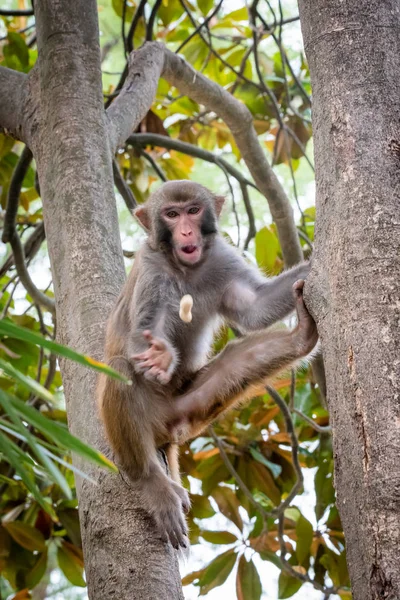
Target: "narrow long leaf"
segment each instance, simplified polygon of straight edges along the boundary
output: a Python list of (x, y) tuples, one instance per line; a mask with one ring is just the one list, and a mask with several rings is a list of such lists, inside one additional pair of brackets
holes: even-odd
[(67, 347), (47, 339), (36, 333), (24, 328), (18, 326), (3, 318), (0, 322), (0, 333), (11, 337), (38, 345), (49, 350), (55, 354), (74, 361), (80, 364), (106, 374), (125, 383), (129, 384), (130, 380), (107, 365), (88, 356), (79, 353)]
[(0, 368), (8, 375), (17, 381), (35, 395), (39, 397), (48, 402), (53, 403), (54, 401), (53, 395), (45, 388), (35, 380), (25, 375), (15, 368), (9, 363), (0, 358)]
[(117, 467), (108, 459), (104, 455), (87, 445), (70, 433), (65, 427), (60, 424), (50, 420), (38, 411), (15, 397), (8, 395), (12, 404), (19, 414), (32, 424), (36, 428), (56, 442), (65, 448), (72, 451), (89, 460), (98, 464), (103, 467), (106, 467), (115, 472), (118, 472)]
[(5, 411), (21, 434), (26, 436), (27, 442), (35, 454), (37, 458), (48, 471), (51, 478), (62, 490), (68, 499), (72, 499), (72, 494), (68, 484), (65, 478), (60, 471), (43, 451), (41, 447), (36, 442), (35, 438), (21, 420), (17, 412), (12, 405), (10, 398), (3, 390), (0, 390), (0, 402)]
[(39, 489), (31, 478), (28, 472), (24, 469), (23, 464), (18, 458), (18, 453), (15, 452), (16, 445), (4, 435), (0, 435), (0, 450), (9, 463), (14, 469), (40, 506), (51, 515), (54, 516), (54, 514), (51, 506), (45, 501), (40, 493)]

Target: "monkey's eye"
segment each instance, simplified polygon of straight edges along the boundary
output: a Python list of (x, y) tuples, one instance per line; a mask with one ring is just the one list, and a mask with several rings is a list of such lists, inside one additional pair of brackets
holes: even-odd
[(188, 214), (195, 214), (199, 213), (200, 209), (199, 207), (195, 206), (190, 208), (189, 207)]
[(178, 212), (171, 210), (172, 211), (168, 211), (166, 214), (167, 217), (172, 219), (177, 217), (178, 216), (179, 216)]

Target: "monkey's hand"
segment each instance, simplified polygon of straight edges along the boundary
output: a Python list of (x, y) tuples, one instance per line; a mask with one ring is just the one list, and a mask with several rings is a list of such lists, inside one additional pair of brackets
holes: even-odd
[(160, 383), (165, 385), (169, 382), (173, 374), (177, 361), (177, 354), (173, 347), (165, 340), (153, 336), (150, 330), (144, 330), (143, 336), (149, 344), (149, 348), (145, 351), (141, 353), (132, 355), (131, 358), (134, 364), (135, 371), (143, 374), (146, 379)]

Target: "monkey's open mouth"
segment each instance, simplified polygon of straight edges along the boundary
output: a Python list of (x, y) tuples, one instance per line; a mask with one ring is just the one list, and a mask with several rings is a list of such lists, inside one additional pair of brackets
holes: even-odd
[(196, 245), (189, 245), (181, 247), (181, 251), (185, 254), (191, 254), (195, 252), (198, 248)]
[(177, 249), (177, 253), (179, 260), (185, 264), (193, 264), (197, 263), (200, 259), (202, 255), (202, 247), (194, 244), (189, 245), (182, 246)]

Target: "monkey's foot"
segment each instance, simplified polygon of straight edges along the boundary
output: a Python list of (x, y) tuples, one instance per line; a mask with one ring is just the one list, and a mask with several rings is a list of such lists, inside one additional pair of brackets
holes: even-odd
[(182, 504), (182, 508), (185, 514), (189, 512), (191, 505), (189, 495), (185, 488), (183, 488), (180, 484), (173, 482), (173, 488), (176, 494), (180, 497)]
[(187, 527), (182, 508), (183, 503), (181, 497), (176, 494), (175, 485), (173, 489), (163, 490), (153, 500), (151, 508), (151, 512), (161, 536), (162, 540), (167, 543), (169, 540), (174, 549), (187, 548), (189, 544)]
[(166, 385), (170, 381), (173, 371), (175, 357), (172, 349), (167, 342), (152, 335), (151, 331), (147, 330), (143, 332), (143, 336), (148, 342), (150, 346), (149, 349), (142, 353), (133, 355), (131, 358), (134, 364), (135, 371), (143, 374), (146, 379)]
[(293, 332), (296, 346), (300, 357), (307, 355), (315, 346), (318, 340), (318, 334), (316, 325), (314, 320), (308, 311), (304, 303), (303, 292), (304, 284), (304, 280), (297, 280), (293, 286), (293, 292), (295, 300), (295, 304), (298, 320), (298, 324), (296, 328)]

